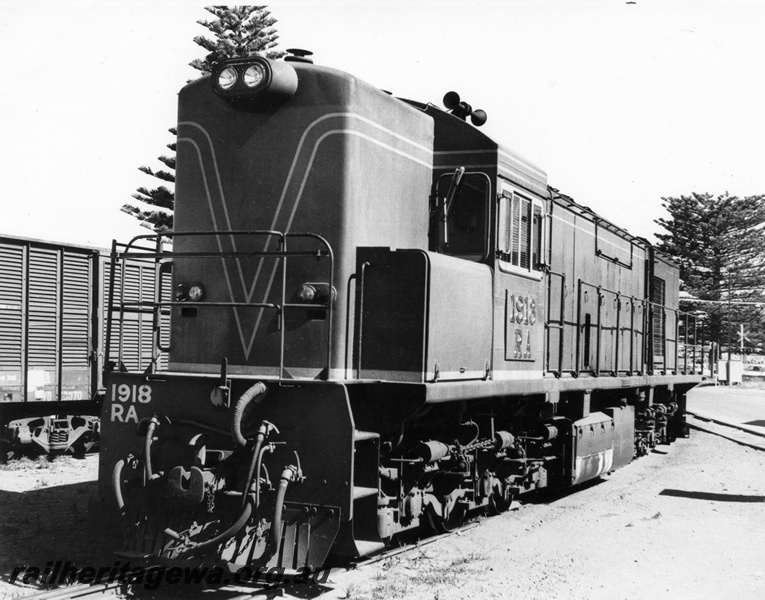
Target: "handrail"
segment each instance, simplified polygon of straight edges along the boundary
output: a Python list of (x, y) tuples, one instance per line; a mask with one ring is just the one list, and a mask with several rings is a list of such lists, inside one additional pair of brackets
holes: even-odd
[(546, 341), (547, 342), (545, 371), (550, 371), (550, 350), (549, 346), (550, 334), (550, 329), (558, 329), (560, 333), (558, 337), (558, 370), (554, 372), (557, 377), (562, 376), (563, 370), (564, 337), (565, 325), (565, 310), (566, 284), (566, 277), (565, 273), (561, 273), (549, 271), (547, 275), (561, 277), (561, 285), (559, 313), (559, 321), (555, 323), (551, 320), (552, 300), (552, 280), (548, 277), (547, 284), (547, 318), (545, 324), (547, 330)]
[(361, 266), (359, 285), (359, 322), (357, 326), (359, 343), (358, 341), (357, 361), (358, 359), (356, 379), (361, 379), (362, 359), (362, 332), (364, 309), (364, 303), (363, 305), (366, 269), (372, 265), (366, 260)]
[[(644, 298), (622, 293), (579, 279), (575, 310), (576, 316), (576, 330), (574, 376), (578, 376), (589, 366), (592, 373), (597, 377), (607, 372), (615, 376), (621, 373), (643, 372), (644, 367), (636, 363), (636, 340), (642, 337), (644, 346), (650, 353), (643, 363), (650, 373), (659, 368), (663, 372), (697, 373), (703, 370), (703, 363), (699, 371), (696, 365), (699, 343), (699, 317), (690, 313), (649, 301)], [(551, 348), (547, 348), (545, 370), (557, 376), (564, 372), (562, 356), (567, 322), (565, 315), (564, 286), (561, 287), (561, 315), (556, 319), (552, 319), (552, 285), (548, 278), (547, 343), (550, 339), (549, 329), (560, 329), (558, 371), (550, 370)], [(663, 364), (655, 361), (652, 344), (653, 334), (649, 335), (649, 329), (653, 331), (654, 319), (661, 318), (661, 347)], [(583, 334), (589, 326), (597, 339), (590, 339), (590, 347), (595, 349), (594, 365), (585, 365)], [(584, 305), (591, 289), (598, 303), (596, 309), (590, 312), (595, 319), (588, 326), (584, 321)], [(629, 329), (629, 365), (624, 365), (621, 335)], [(614, 311), (610, 319), (606, 317), (604, 308), (608, 294), (613, 295)], [(612, 336), (613, 343), (610, 350), (604, 354), (606, 335)], [(630, 305), (630, 319), (623, 319), (624, 305), (628, 301)], [(561, 273), (549, 272), (550, 275), (563, 278)], [(638, 319), (635, 313), (639, 310), (643, 315), (643, 319)], [(694, 330), (692, 344), (689, 338), (692, 326)], [(692, 363), (689, 367), (689, 356)]]
[[(332, 335), (334, 304), (334, 255), (331, 245), (322, 235), (309, 232), (282, 232), (271, 230), (231, 230), (227, 231), (212, 231), (172, 232), (138, 235), (126, 244), (113, 243), (112, 247), (107, 326), (107, 358), (111, 338), (113, 313), (117, 309), (119, 313), (119, 360), (124, 358), (124, 318), (126, 313), (152, 313), (152, 364), (156, 363), (160, 351), (168, 351), (169, 347), (161, 346), (161, 317), (163, 309), (182, 305), (186, 307), (221, 307), (267, 309), (278, 311), (279, 345), (279, 379), (285, 378), (285, 312), (290, 309), (314, 308), (327, 310), (327, 333), (325, 378), (329, 379), (332, 361)], [(241, 258), (245, 257), (281, 259), (281, 294), (279, 303), (270, 302), (204, 301), (199, 302), (164, 300), (162, 277), (166, 270), (163, 266), (171, 259), (186, 258), (211, 259)], [(326, 302), (309, 305), (287, 302), (286, 293), (288, 258), (309, 257), (329, 260), (329, 283), (330, 295)], [(153, 262), (156, 266), (155, 274), (154, 299), (125, 300), (125, 272), (129, 260)], [(277, 239), (279, 250), (264, 250), (222, 251), (220, 237), (230, 237), (232, 246), (235, 238), (258, 236)], [(163, 239), (175, 240), (182, 237), (213, 237), (219, 240), (219, 251), (167, 251), (163, 246)], [(318, 246), (309, 249), (287, 250), (287, 238), (318, 241)], [(118, 263), (121, 268), (119, 301), (115, 297), (115, 270)], [(144, 242), (153, 242), (153, 248), (147, 248)]]

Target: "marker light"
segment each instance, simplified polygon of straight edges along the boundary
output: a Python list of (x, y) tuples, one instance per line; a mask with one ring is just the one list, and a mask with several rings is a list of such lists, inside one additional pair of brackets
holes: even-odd
[(314, 304), (327, 304), (336, 300), (337, 293), (334, 288), (330, 289), (329, 283), (319, 282), (304, 283), (298, 291), (298, 297), (302, 302)]
[(316, 288), (309, 284), (303, 284), (298, 292), (298, 296), (301, 301), (308, 303), (313, 301), (316, 296)]
[(197, 302), (201, 301), (204, 295), (204, 289), (199, 285), (193, 285), (189, 288), (188, 295), (189, 299), (193, 302)]
[(254, 88), (261, 84), (267, 76), (262, 65), (258, 64), (255, 64), (248, 67), (245, 71), (243, 77), (243, 81), (246, 86), (250, 88)]
[(182, 302), (187, 300), (189, 296), (189, 292), (188, 287), (184, 284), (178, 284), (175, 288), (174, 292), (175, 301)]
[(227, 67), (222, 70), (218, 76), (218, 84), (221, 89), (225, 90), (229, 90), (234, 87), (237, 81), (237, 71), (232, 67)]

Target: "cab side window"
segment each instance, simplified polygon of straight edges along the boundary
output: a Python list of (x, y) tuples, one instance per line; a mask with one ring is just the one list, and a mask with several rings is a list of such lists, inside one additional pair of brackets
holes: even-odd
[(535, 201), (513, 191), (504, 190), (499, 199), (499, 217), (498, 256), (501, 266), (508, 270), (527, 272), (537, 272), (541, 271), (544, 258), (544, 229), (543, 206), (539, 201)]
[[(487, 258), (489, 248), (489, 215), (490, 181), (484, 173), (464, 173), (460, 177), (450, 174), (442, 175), (436, 185), (435, 205), (432, 212), (433, 219), (431, 225), (431, 246), (435, 245), (438, 252), (476, 261)], [(433, 237), (437, 238), (433, 245)]]

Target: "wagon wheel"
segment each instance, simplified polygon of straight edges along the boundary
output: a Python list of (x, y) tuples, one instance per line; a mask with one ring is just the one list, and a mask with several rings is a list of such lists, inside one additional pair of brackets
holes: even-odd
[(454, 530), (458, 528), (464, 523), (468, 510), (468, 503), (464, 501), (460, 490), (456, 490), (451, 493), (443, 496), (432, 496), (437, 501), (429, 503), (425, 511), (427, 522), (431, 530), (436, 533), (446, 533)]

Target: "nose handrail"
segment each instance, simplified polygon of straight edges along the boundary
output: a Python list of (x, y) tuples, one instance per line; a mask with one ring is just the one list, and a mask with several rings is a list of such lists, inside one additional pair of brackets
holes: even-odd
[[(290, 309), (316, 308), (327, 310), (326, 360), (325, 379), (329, 379), (332, 359), (332, 333), (334, 305), (332, 292), (325, 301), (309, 305), (287, 302), (287, 272), (289, 258), (310, 257), (329, 260), (329, 289), (334, 290), (334, 255), (331, 245), (322, 235), (309, 232), (283, 232), (271, 230), (230, 230), (224, 231), (167, 232), (136, 236), (128, 244), (120, 244), (115, 241), (112, 245), (105, 355), (105, 365), (109, 360), (114, 312), (119, 314), (118, 357), (121, 362), (124, 356), (124, 325), (126, 313), (152, 313), (152, 365), (156, 364), (160, 353), (171, 348), (162, 344), (162, 316), (174, 307), (241, 308), (277, 311), (280, 334), (279, 349), (279, 379), (285, 378), (285, 314)], [(240, 259), (247, 257), (281, 261), (281, 291), (278, 302), (265, 302), (271, 295), (272, 277), (268, 282), (263, 294), (263, 302), (237, 301), (232, 297), (232, 301), (198, 301), (165, 299), (164, 278), (172, 261), (179, 259), (217, 259), (224, 261), (231, 258)], [(127, 266), (132, 261), (155, 264), (154, 298), (147, 300), (139, 293), (137, 300), (125, 299)], [(182, 238), (217, 237), (218, 249), (203, 251), (176, 251), (167, 249), (167, 242)], [(233, 240), (255, 237), (267, 238), (262, 250), (237, 250)], [(288, 248), (288, 241), (302, 240), (318, 242), (315, 247), (292, 250)], [(268, 250), (270, 238), (277, 238), (277, 250)], [(230, 239), (231, 250), (223, 250), (223, 237)], [(116, 289), (116, 271), (120, 269), (119, 290)]]

